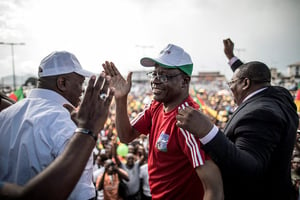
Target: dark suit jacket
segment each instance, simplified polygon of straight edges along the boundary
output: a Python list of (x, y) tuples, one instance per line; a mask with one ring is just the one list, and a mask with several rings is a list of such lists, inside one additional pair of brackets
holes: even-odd
[(288, 90), (281, 87), (271, 86), (250, 98), (241, 104), (233, 114), (225, 127), (224, 132), (219, 131), (213, 140), (202, 147), (212, 158), (220, 168), (224, 185), (225, 199), (239, 199), (237, 200), (250, 199), (254, 200), (261, 199), (289, 199), (292, 192), (291, 177), (291, 158), (298, 126), (298, 116), (293, 99)]

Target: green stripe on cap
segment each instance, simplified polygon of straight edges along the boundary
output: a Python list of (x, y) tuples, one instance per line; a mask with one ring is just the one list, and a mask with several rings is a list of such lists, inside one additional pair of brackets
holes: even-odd
[(189, 64), (180, 66), (171, 66), (163, 64), (159, 62), (155, 61), (156, 64), (157, 62), (160, 66), (171, 69), (176, 69), (176, 68), (180, 70), (186, 74), (190, 76), (192, 75), (193, 68), (193, 64)]

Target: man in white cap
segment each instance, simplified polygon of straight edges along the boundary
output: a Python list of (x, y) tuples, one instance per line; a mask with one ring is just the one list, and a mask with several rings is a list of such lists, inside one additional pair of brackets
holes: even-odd
[[(23, 199), (36, 200), (47, 199), (66, 200), (78, 181), (88, 161), (97, 141), (96, 141), (92, 133), (97, 133), (102, 130), (106, 121), (109, 111), (110, 105), (113, 95), (113, 90), (109, 90), (110, 78), (103, 73), (101, 73), (97, 80), (95, 75), (91, 76), (82, 102), (78, 110), (74, 111), (72, 107), (69, 107), (73, 120), (77, 122), (77, 129), (75, 129), (74, 134), (66, 146), (62, 154), (59, 155), (48, 167), (28, 181), (25, 185), (21, 186), (14, 184), (0, 181), (0, 199)], [(108, 97), (104, 99), (100, 98), (101, 94), (106, 94)]]
[(111, 84), (115, 88), (116, 116), (116, 126), (119, 138), (124, 143), (129, 143), (141, 134), (149, 135), (149, 153), (148, 160), (149, 182), (151, 191), (152, 199), (187, 199), (191, 200), (196, 199), (223, 199), (223, 187), (220, 173), (218, 167), (207, 156), (200, 148), (201, 144), (199, 140), (187, 131), (176, 126), (176, 115), (179, 109), (185, 109), (186, 106), (199, 107), (189, 95), (189, 85), (192, 73), (193, 65), (191, 58), (182, 48), (170, 43), (159, 55), (157, 58), (141, 58), (141, 64), (146, 67), (154, 67), (154, 71), (148, 73), (154, 98), (150, 104), (130, 122), (127, 113), (127, 97), (131, 87), (131, 79), (132, 73), (129, 73), (126, 81), (120, 74), (118, 70), (112, 62), (106, 62), (103, 66), (106, 73), (111, 76)]
[[(83, 69), (75, 56), (67, 51), (61, 51), (52, 53), (41, 61), (38, 74), (39, 77), (38, 88), (32, 90), (28, 97), (12, 105), (0, 113), (0, 180), (17, 184), (23, 185), (44, 169), (60, 155), (74, 132), (84, 132), (83, 128), (78, 130), (76, 125), (72, 120), (69, 111), (63, 105), (70, 105), (76, 108), (80, 103), (80, 98), (84, 91), (83, 86), (85, 78), (93, 74)], [(74, 190), (68, 198), (81, 200), (86, 199), (90, 199), (95, 197), (95, 189), (92, 180), (92, 155), (90, 158), (82, 175)], [(93, 133), (95, 139), (97, 133)]]

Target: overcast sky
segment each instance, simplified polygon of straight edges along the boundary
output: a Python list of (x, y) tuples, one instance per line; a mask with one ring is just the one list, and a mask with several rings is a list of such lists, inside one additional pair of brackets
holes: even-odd
[[(219, 71), (230, 79), (231, 73), (224, 55), (222, 39), (230, 37), (235, 43), (235, 47), (241, 50), (234, 53), (244, 61), (258, 60), (264, 62), (270, 67), (277, 67), (282, 73), (287, 74), (287, 65), (300, 61), (300, 0), (105, 0), (0, 0), (0, 42), (25, 42), (25, 46), (14, 46), (16, 75), (32, 74), (36, 76), (39, 62), (51, 52), (57, 50), (66, 50), (75, 54), (84, 68), (98, 74), (102, 69), (101, 64), (106, 60), (114, 61), (122, 73), (126, 75), (128, 71), (143, 70), (139, 62), (140, 58), (144, 56), (155, 56), (169, 43), (177, 44), (185, 49), (191, 56), (194, 63), (194, 74), (200, 71)], [(11, 46), (0, 45), (0, 77), (12, 74)]]

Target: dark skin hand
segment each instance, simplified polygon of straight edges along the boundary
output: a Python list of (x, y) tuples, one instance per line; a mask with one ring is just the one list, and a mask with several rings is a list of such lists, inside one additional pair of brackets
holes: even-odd
[[(75, 108), (70, 105), (64, 105), (71, 113), (72, 120), (76, 123), (78, 128), (85, 128), (97, 133), (103, 128), (107, 118), (109, 110), (108, 108), (111, 102), (114, 92), (113, 90), (109, 89), (109, 84), (112, 77), (106, 76), (103, 72), (96, 81), (96, 77), (92, 77), (87, 88), (87, 90), (82, 103), (81, 102), (80, 108), (78, 112), (75, 111)], [(99, 93), (107, 93), (107, 99), (103, 100), (99, 99)], [(102, 84), (103, 84), (103, 88), (101, 88)], [(103, 112), (99, 112), (100, 109)]]
[(106, 61), (106, 62), (102, 64), (103, 68), (105, 71), (105, 73), (111, 77), (111, 87), (114, 87), (115, 89), (115, 93), (114, 95), (116, 99), (121, 98), (125, 96), (127, 98), (128, 93), (130, 92), (132, 81), (131, 82), (132, 76), (132, 72), (128, 73), (127, 78), (127, 80), (124, 79), (118, 70), (115, 66), (113, 62), (110, 62)]
[(234, 54), (233, 52), (234, 48), (234, 44), (229, 37), (228, 39), (224, 39), (223, 41), (224, 47), (224, 52), (226, 56), (228, 59), (229, 61), (233, 56), (234, 58)]
[(209, 118), (204, 114), (202, 112), (191, 107), (186, 107), (185, 109), (181, 109), (178, 111), (178, 115), (176, 117), (177, 121), (176, 125), (179, 127), (189, 131), (190, 133), (202, 138), (208, 134), (213, 127), (213, 124)]

